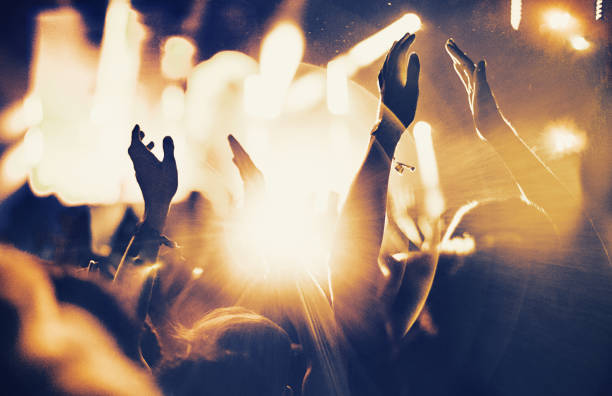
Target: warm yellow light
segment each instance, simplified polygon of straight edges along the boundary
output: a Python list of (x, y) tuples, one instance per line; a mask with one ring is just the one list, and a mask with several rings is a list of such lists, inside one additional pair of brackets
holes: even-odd
[(274, 26), (270, 33), (264, 38), (260, 53), (260, 74), (249, 77), (245, 82), (244, 102), (246, 114), (265, 118), (274, 118), (279, 115), (283, 106), (286, 93), (293, 79), (302, 58), (305, 44), (303, 34), (299, 27), (291, 21), (281, 21)]
[(195, 277), (198, 277), (202, 275), (203, 273), (203, 268), (199, 267), (195, 267), (192, 271), (192, 275)]
[(578, 35), (575, 35), (570, 38), (570, 42), (573, 48), (579, 51), (585, 50), (589, 48), (590, 46), (590, 42), (588, 41), (583, 37)]
[(185, 105), (185, 95), (183, 89), (175, 85), (168, 85), (164, 90), (162, 94), (161, 101), (162, 112), (165, 119), (172, 121), (176, 121), (180, 120), (183, 116)]
[(341, 115), (345, 114), (349, 111), (348, 81), (347, 70), (344, 58), (340, 58), (329, 62), (327, 66), (327, 105), (329, 110), (332, 114)]
[(522, 0), (511, 0), (511, 26), (512, 26), (514, 30), (518, 30), (521, 21), (522, 13)]
[(186, 78), (194, 67), (194, 57), (196, 52), (196, 48), (192, 41), (187, 38), (179, 36), (173, 36), (167, 39), (163, 47), (163, 52), (161, 62), (161, 69), (164, 76), (170, 79), (179, 79)]
[(430, 217), (438, 217), (444, 209), (444, 200), (439, 185), (439, 178), (436, 158), (431, 133), (431, 126), (427, 122), (419, 121), (414, 126), (413, 132), (416, 148), (418, 160), (418, 168), (425, 191), (425, 205), (427, 213)]
[(309, 73), (296, 79), (291, 85), (287, 94), (285, 107), (287, 111), (298, 112), (314, 107), (323, 99), (325, 91), (325, 83), (320, 74), (314, 73)]
[(325, 268), (327, 255), (326, 244), (324, 240), (325, 234), (318, 223), (320, 216), (315, 213), (312, 207), (299, 202), (291, 201), (279, 195), (269, 194), (256, 204), (248, 203), (246, 207), (235, 219), (228, 229), (229, 241), (234, 257), (232, 261), (236, 266), (237, 273), (248, 278), (277, 279), (285, 281), (292, 277), (299, 276), (309, 273), (318, 274)]
[(574, 18), (566, 11), (558, 10), (554, 9), (547, 12), (544, 16), (547, 26), (551, 29), (560, 31), (569, 29), (575, 22)]
[(27, 126), (33, 126), (38, 124), (42, 121), (43, 117), (43, 109), (41, 100), (39, 96), (35, 94), (26, 97), (23, 102), (23, 110), (25, 121)]
[(408, 32), (414, 33), (420, 29), (422, 25), (419, 17), (413, 13), (408, 13), (388, 26), (354, 46), (349, 52), (341, 57), (347, 57), (346, 61), (347, 73), (350, 77), (359, 69), (372, 63), (386, 53), (394, 42), (399, 39)]
[(447, 239), (442, 240), (439, 249), (440, 253), (456, 255), (467, 255), (472, 253), (475, 251), (476, 245), (474, 238), (470, 235), (465, 232), (462, 236), (458, 236)]
[(595, 18), (596, 20), (600, 20), (602, 18), (603, 14), (603, 0), (597, 0), (596, 5), (595, 14)]
[(552, 126), (547, 133), (547, 138), (549, 150), (553, 155), (560, 156), (581, 152), (586, 146), (586, 138), (583, 133), (578, 132), (566, 126)]

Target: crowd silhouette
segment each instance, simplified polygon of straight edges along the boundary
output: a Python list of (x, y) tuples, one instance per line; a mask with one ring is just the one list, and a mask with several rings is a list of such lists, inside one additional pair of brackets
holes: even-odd
[[(423, 236), (427, 242), (418, 249), (403, 235), (400, 253), (385, 248), (385, 239), (399, 232), (388, 188), (397, 143), (415, 118), (419, 94), (420, 63), (418, 55), (409, 51), (416, 35), (408, 33), (391, 46), (378, 77), (380, 92), (379, 112), (364, 157), (337, 218), (329, 254), (327, 274), (286, 280), (283, 287), (247, 284), (232, 277), (227, 265), (228, 255), (219, 239), (173, 240), (164, 235), (175, 211), (189, 217), (201, 227), (218, 227), (210, 203), (198, 192), (185, 201), (171, 205), (177, 189), (181, 158), (175, 158), (173, 137), (163, 138), (163, 160), (158, 160), (139, 125), (134, 126), (128, 151), (145, 206), (142, 220), (128, 209), (113, 236), (110, 253), (105, 256), (83, 255), (90, 230), (73, 227), (89, 214), (66, 216), (65, 224), (39, 225), (40, 235), (32, 235), (28, 243), (0, 246), (0, 340), (3, 352), (0, 361), (0, 393), (11, 395), (307, 395), (501, 395), (509, 382), (517, 394), (604, 394), (607, 388), (604, 371), (610, 367), (609, 351), (599, 350), (595, 341), (610, 334), (610, 271), (608, 255), (595, 230), (587, 224), (583, 234), (590, 242), (589, 248), (605, 276), (598, 277), (568, 264), (581, 259), (567, 254), (563, 207), (554, 203), (574, 199), (502, 114), (487, 80), (487, 62), (473, 62), (451, 38), (444, 47), (466, 92), (476, 135), (499, 155), (517, 186), (519, 198), (473, 202), (442, 215)], [(238, 140), (230, 133), (227, 140), (244, 187), (245, 207), (265, 198), (265, 176)], [(569, 377), (573, 370), (589, 372), (590, 389), (580, 380), (563, 388), (536, 380), (543, 366)], [(468, 234), (475, 240), (475, 249), (463, 255), (439, 249), (445, 239)], [(580, 317), (582, 304), (602, 313), (599, 320)], [(581, 284), (598, 290), (587, 296), (582, 286), (568, 291), (558, 285)], [(523, 344), (517, 333), (536, 338), (539, 349)], [(565, 360), (550, 352), (571, 341)], [(12, 232), (19, 233), (20, 224), (11, 224)], [(529, 189), (536, 182), (546, 188)], [(54, 245), (52, 253), (40, 247)], [(594, 326), (580, 325), (591, 319)]]

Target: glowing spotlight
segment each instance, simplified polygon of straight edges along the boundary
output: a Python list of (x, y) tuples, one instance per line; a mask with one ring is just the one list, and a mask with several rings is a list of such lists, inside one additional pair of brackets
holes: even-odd
[(228, 241), (232, 248), (233, 262), (237, 267), (237, 273), (241, 276), (280, 280), (285, 281), (293, 277), (309, 273), (320, 273), (325, 266), (326, 250), (313, 208), (306, 205), (296, 205), (283, 197), (268, 195), (256, 204), (250, 205), (230, 223)]
[(522, 0), (511, 0), (511, 26), (512, 26), (514, 30), (518, 30), (521, 21), (522, 13)]
[(198, 277), (200, 277), (203, 273), (203, 268), (199, 267), (195, 267), (192, 271), (192, 275), (197, 278)]
[(579, 35), (575, 35), (570, 38), (570, 42), (573, 48), (579, 51), (587, 50), (590, 46), (590, 42), (588, 41), (583, 37)]
[(574, 18), (567, 12), (559, 10), (550, 10), (544, 15), (545, 21), (548, 27), (553, 30), (561, 31), (569, 29), (575, 22)]
[(163, 47), (163, 53), (161, 63), (161, 70), (164, 76), (170, 79), (179, 79), (186, 78), (191, 71), (194, 65), (194, 58), (196, 51), (195, 45), (187, 38), (179, 36), (173, 36), (167, 39)]
[(599, 20), (602, 18), (603, 14), (603, 0), (597, 0), (596, 4), (595, 15), (595, 20)]
[(436, 158), (431, 133), (431, 127), (429, 123), (422, 121), (418, 121), (415, 125), (413, 130), (419, 166), (419, 171), (425, 191), (425, 206), (427, 214), (432, 218), (438, 217), (444, 211), (444, 201), (439, 184), (439, 178)]
[(337, 59), (329, 62), (327, 66), (327, 104), (329, 111), (333, 114), (340, 115), (345, 114), (349, 111), (348, 82), (348, 77), (345, 63), (343, 59)]
[(399, 40), (406, 32), (414, 33), (420, 29), (422, 25), (420, 18), (415, 13), (407, 13), (391, 24), (373, 35), (355, 45), (347, 54), (341, 56), (346, 58), (347, 75), (350, 76), (357, 72), (359, 69), (372, 63), (387, 52), (395, 40)]
[(547, 133), (547, 145), (551, 153), (555, 156), (562, 156), (582, 152), (586, 146), (586, 138), (584, 134), (576, 131), (566, 126), (552, 126)]
[(249, 114), (267, 118), (275, 118), (280, 114), (287, 91), (292, 81), (303, 56), (305, 42), (302, 31), (296, 24), (290, 21), (281, 21), (273, 27), (272, 31), (266, 35), (263, 41), (260, 53), (260, 74), (249, 77), (245, 83), (245, 111)]

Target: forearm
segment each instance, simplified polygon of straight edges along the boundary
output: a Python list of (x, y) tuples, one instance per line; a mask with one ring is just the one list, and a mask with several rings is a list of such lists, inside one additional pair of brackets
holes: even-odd
[(575, 223), (573, 213), (578, 209), (579, 203), (553, 173), (520, 137), (512, 127), (503, 120), (487, 128), (487, 141), (500, 157), (509, 171), (528, 199), (540, 206), (547, 212), (557, 226), (564, 232)]
[(131, 267), (156, 263), (158, 257), (159, 249), (164, 240), (162, 234), (169, 209), (169, 205), (145, 205), (145, 213), (143, 222), (139, 225), (138, 229), (128, 245), (117, 270), (115, 276), (115, 280), (120, 280)]
[(368, 310), (375, 299), (381, 276), (377, 261), (381, 246), (385, 221), (389, 174), (394, 151), (402, 131), (403, 125), (384, 119), (373, 132), (365, 158), (351, 186), (346, 201), (339, 218), (332, 257), (330, 261), (335, 311), (346, 321), (351, 319), (346, 314), (355, 315), (355, 319), (363, 321), (363, 314)]

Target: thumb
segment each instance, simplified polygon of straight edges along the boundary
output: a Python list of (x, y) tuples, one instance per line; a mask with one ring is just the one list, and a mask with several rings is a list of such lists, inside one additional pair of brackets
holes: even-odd
[(163, 140), (163, 148), (164, 156), (163, 161), (164, 163), (169, 162), (175, 162), (174, 153), (174, 144), (173, 140), (170, 136), (166, 136)]

